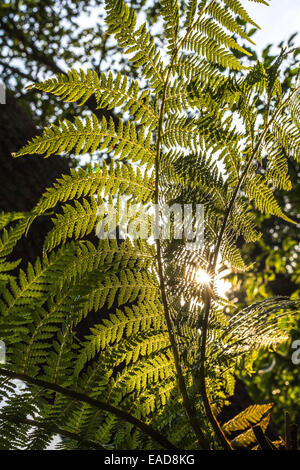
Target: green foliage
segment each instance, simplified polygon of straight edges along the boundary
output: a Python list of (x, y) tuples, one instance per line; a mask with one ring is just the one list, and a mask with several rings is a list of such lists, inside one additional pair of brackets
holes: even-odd
[[(24, 89), (28, 84), (36, 81), (38, 77), (49, 78), (55, 75), (63, 76), (71, 65), (76, 68), (81, 64), (97, 73), (100, 78), (101, 72), (111, 71), (115, 73), (121, 71), (134, 77), (138, 76), (135, 68), (130, 66), (124, 57), (117, 54), (117, 45), (108, 39), (106, 32), (104, 2), (99, 3), (94, 0), (43, 0), (36, 2), (25, 0), (21, 2), (2, 2), (0, 6), (0, 73), (2, 79), (14, 97), (18, 97), (18, 104), (31, 114), (35, 122), (40, 126), (44, 126), (54, 115), (62, 119), (72, 119), (77, 113), (75, 106), (61, 107), (59, 102), (53, 96), (40, 93), (24, 93)], [(153, 0), (151, 7), (145, 5), (145, 0), (135, 0), (132, 4), (138, 14), (143, 14), (150, 26), (156, 21), (159, 10), (158, 0)], [(85, 108), (95, 113), (96, 103), (91, 96), (85, 104)]]
[(272, 403), (267, 405), (253, 405), (249, 407), (245, 410), (236, 416), (231, 420), (223, 425), (224, 431), (229, 432), (239, 430), (244, 430), (251, 425), (258, 423), (263, 416), (272, 408)]
[[(263, 164), (274, 181), (278, 181), (278, 189), (276, 193), (276, 197), (281, 206), (289, 208), (289, 215), (297, 224), (290, 225), (284, 220), (260, 214), (256, 216), (260, 231), (265, 234), (256, 244), (243, 246), (244, 257), (252, 267), (245, 276), (241, 274), (233, 276), (233, 291), (232, 296), (237, 298), (242, 308), (247, 305), (270, 297), (287, 295), (295, 299), (299, 299), (299, 254), (298, 247), (300, 242), (299, 233), (299, 163), (285, 160), (287, 153), (278, 146), (273, 139), (269, 148), (267, 137), (268, 158), (264, 158)], [(295, 351), (292, 346), (294, 340), (299, 340), (299, 321), (290, 320), (286, 325), (289, 336), (289, 341), (281, 345), (275, 352), (272, 348), (256, 358), (253, 368), (257, 373), (240, 373), (252, 397), (262, 402), (274, 401), (274, 406), (272, 412), (272, 423), (282, 436), (284, 435), (284, 413), (288, 410), (294, 423), (300, 424), (299, 407), (295, 404), (299, 402), (300, 393), (299, 382), (299, 366), (292, 363), (292, 356)], [(278, 47), (293, 48), (292, 54), (284, 55), (281, 66), (281, 87), (284, 92), (292, 87), (298, 71), (299, 56), (300, 48), (294, 47), (295, 35), (293, 34), (286, 44), (280, 43)], [(274, 46), (268, 45), (262, 54), (264, 68), (268, 69), (274, 60)], [(278, 160), (280, 167), (280, 175), (273, 171), (272, 164), (273, 158)], [(266, 114), (266, 106), (261, 103), (260, 109), (262, 114)]]
[[(299, 141), (297, 87), (286, 94), (275, 83), (279, 73), (277, 66), (269, 73), (261, 63), (246, 69), (234, 53), (247, 54), (238, 42), (240, 38), (251, 40), (235, 14), (254, 25), (239, 1), (225, 1), (226, 8), (218, 1), (188, 2), (183, 32), (178, 27), (182, 4), (174, 0), (160, 2), (168, 45), (166, 54), (161, 52), (144, 24), (138, 27), (135, 11), (122, 0), (106, 0), (108, 33), (113, 35), (147, 84), (147, 90), (139, 89), (139, 81), (127, 83), (126, 77), (72, 71), (31, 87), (59, 96), (64, 101), (84, 103), (95, 94), (98, 108), (120, 107), (124, 115), (118, 119), (93, 116), (53, 124), (15, 155), (70, 153), (75, 155), (101, 151), (108, 163), (71, 171), (46, 191), (19, 228), (3, 232), (3, 253), (7, 254), (23, 231), (38, 217), (54, 214), (53, 227), (47, 234), (41, 259), (5, 282), (1, 303), (0, 334), (7, 346), (7, 365), (1, 369), (1, 395), (7, 396), (7, 378), (20, 378), (28, 383), (23, 404), (17, 405), (16, 390), (3, 406), (2, 420), (10, 424), (0, 441), (4, 449), (12, 439), (14, 448), (44, 449), (58, 428), (63, 439), (59, 447), (68, 448), (146, 449), (159, 448), (209, 449), (217, 437), (219, 446), (230, 450), (233, 445), (253, 443), (254, 434), (250, 429), (229, 443), (212, 409), (220, 410), (234, 389), (234, 374), (242, 359), (250, 370), (256, 351), (287, 341), (285, 324), (299, 314), (299, 301), (286, 298), (271, 298), (236, 311), (232, 316), (225, 315), (224, 306), (228, 303), (217, 294), (217, 278), (224, 267), (243, 270), (251, 268), (243, 261), (239, 242), (259, 240), (251, 201), (259, 211), (289, 221), (274, 197), (274, 187), (287, 182), (284, 152), (292, 148), (290, 157), (297, 158)], [(110, 224), (107, 214), (108, 205), (119, 201), (122, 196), (131, 208), (135, 204), (204, 204), (205, 242), (195, 251), (189, 249), (186, 239), (175, 239), (173, 222), (170, 240), (150, 240), (96, 239), (94, 232), (99, 224)], [(224, 428), (246, 430), (249, 424), (260, 422), (264, 432), (268, 423), (263, 416), (269, 405), (257, 405), (238, 416)], [(258, 114), (259, 100), (265, 91), (268, 113), (263, 124)], [(270, 147), (270, 169), (264, 173), (262, 162), (265, 143)], [(205, 283), (197, 277), (198, 268), (205, 269), (210, 279)], [(14, 426), (18, 415), (22, 423), (19, 433)], [(11, 221), (3, 216), (3, 224)]]
[[(234, 447), (246, 447), (256, 442), (255, 434), (254, 433), (252, 429), (248, 429), (248, 430), (240, 434), (232, 440), (232, 443)], [(265, 432), (268, 426), (270, 419), (270, 415), (267, 415), (266, 417), (261, 420), (259, 424), (263, 432)]]
[(106, 75), (102, 73), (100, 79), (95, 71), (88, 70), (85, 74), (81, 69), (79, 74), (72, 68), (67, 75), (61, 74), (54, 78), (50, 78), (44, 82), (27, 86), (28, 90), (33, 88), (60, 96), (62, 100), (69, 102), (78, 102), (79, 106), (84, 104), (94, 94), (97, 104), (97, 109), (111, 109), (114, 107), (122, 106), (123, 113), (127, 111), (135, 117), (135, 120), (149, 126), (158, 119), (154, 111), (149, 103), (150, 95), (149, 90), (139, 91), (139, 87), (137, 81), (132, 81), (128, 86), (128, 78), (119, 72), (114, 80), (112, 73)]
[(92, 114), (92, 118), (86, 117), (84, 124), (79, 118), (75, 118), (75, 124), (68, 121), (61, 122), (59, 127), (54, 125), (50, 128), (45, 129), (42, 136), (34, 138), (32, 142), (26, 146), (14, 156), (19, 156), (32, 153), (45, 154), (45, 158), (57, 152), (69, 152), (74, 151), (75, 156), (81, 153), (93, 152), (106, 149), (110, 151), (114, 148), (114, 155), (121, 154), (121, 157), (130, 159), (144, 163), (153, 160), (153, 152), (150, 148), (150, 133), (145, 138), (143, 127), (137, 136), (136, 124), (128, 122), (124, 125), (122, 120), (118, 121), (117, 130), (112, 117), (109, 122), (103, 117), (100, 124), (96, 116)]

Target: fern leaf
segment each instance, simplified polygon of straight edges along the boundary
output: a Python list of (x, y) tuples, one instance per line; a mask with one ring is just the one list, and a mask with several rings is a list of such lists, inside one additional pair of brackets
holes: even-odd
[(161, 12), (165, 22), (165, 33), (169, 43), (169, 50), (171, 54), (175, 48), (178, 39), (179, 27), (179, 11), (178, 0), (161, 0)]
[(247, 179), (246, 183), (245, 188), (250, 199), (254, 201), (255, 206), (263, 213), (275, 215), (289, 222), (296, 223), (284, 214), (277, 202), (273, 194), (272, 190), (265, 182), (262, 176), (258, 174)]
[(224, 424), (223, 425), (223, 430), (228, 433), (235, 431), (244, 430), (255, 424), (259, 423), (266, 414), (270, 411), (274, 404), (267, 404), (265, 405), (252, 405), (247, 408), (232, 419)]
[[(231, 441), (232, 445), (235, 447), (244, 447), (248, 446), (253, 443), (257, 441), (256, 440), (254, 433), (252, 429), (250, 429), (245, 432), (239, 435)], [(264, 433), (265, 432), (268, 426), (270, 419), (270, 414), (261, 420), (260, 425), (262, 429)]]
[(136, 30), (136, 15), (133, 8), (129, 8), (123, 0), (106, 0), (106, 8), (107, 14), (106, 21), (109, 27), (108, 32), (115, 35), (120, 47), (124, 48), (125, 54), (135, 54), (129, 59), (137, 67), (142, 67), (144, 77), (149, 80), (154, 87), (161, 87), (164, 81), (163, 70), (163, 65), (161, 60), (159, 51), (157, 51), (154, 41), (147, 30), (145, 23)]
[(95, 95), (98, 108), (105, 108), (109, 109), (122, 106), (123, 112), (127, 111), (143, 124), (148, 126), (155, 125), (158, 119), (150, 103), (150, 95), (149, 91), (144, 91), (140, 92), (137, 81), (133, 81), (128, 83), (128, 79), (119, 72), (114, 80), (111, 72), (106, 75), (103, 72), (99, 78), (95, 71), (88, 70), (87, 73), (80, 69), (79, 74), (75, 69), (70, 69), (66, 75), (60, 73), (55, 77), (42, 82), (33, 84), (26, 88), (33, 88), (50, 93), (60, 97), (62, 101), (73, 102), (79, 101), (78, 105), (81, 106), (93, 95)]
[(50, 128), (45, 128), (43, 132), (42, 136), (34, 138), (31, 143), (24, 146), (15, 156), (17, 157), (28, 154), (45, 154), (45, 158), (55, 153), (70, 152), (74, 151), (74, 155), (83, 154), (88, 152), (92, 153), (98, 150), (114, 151), (115, 156), (120, 155), (121, 158), (126, 158), (143, 163), (153, 160), (153, 152), (150, 148), (150, 133), (145, 139), (143, 127), (138, 136), (135, 125), (136, 124), (127, 122), (124, 126), (122, 120), (119, 120), (117, 130), (112, 117), (107, 124), (107, 120), (103, 117), (100, 125), (96, 116), (92, 114), (92, 119), (86, 117), (84, 124), (79, 118), (75, 118), (75, 124), (68, 121), (61, 122), (59, 127), (54, 125)]

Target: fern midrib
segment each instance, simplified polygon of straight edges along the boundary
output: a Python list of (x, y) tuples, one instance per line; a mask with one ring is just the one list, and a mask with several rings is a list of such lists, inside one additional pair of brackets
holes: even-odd
[[(61, 134), (53, 136), (54, 137), (49, 137), (48, 134), (42, 136), (43, 140), (42, 143), (54, 142), (60, 140), (64, 139), (66, 137), (71, 139), (73, 137), (79, 138), (80, 137), (92, 137), (90, 136), (99, 137), (110, 137), (113, 139), (117, 139), (124, 142), (128, 144), (132, 147), (136, 147), (151, 155), (155, 156), (155, 152), (141, 144), (138, 141), (132, 142), (132, 140), (113, 134), (109, 132), (108, 133), (100, 132), (66, 132), (68, 133), (61, 132)], [(33, 142), (28, 145), (40, 146), (41, 142), (40, 141), (36, 142)], [(76, 145), (74, 143), (74, 148)], [(44, 151), (47, 152), (47, 150)], [(108, 147), (109, 149), (109, 144)]]
[(53, 378), (54, 379), (53, 381), (55, 384), (58, 383), (58, 377), (60, 369), (61, 360), (63, 356), (64, 350), (64, 346), (69, 338), (68, 335), (70, 334), (69, 329), (72, 323), (67, 326), (67, 328), (65, 325), (65, 331), (63, 337), (63, 342), (60, 344), (59, 353), (56, 359), (55, 366), (55, 371)]
[[(187, 391), (183, 374), (181, 369), (180, 360), (172, 325), (166, 293), (161, 251), (161, 246), (159, 236), (156, 240), (157, 252), (158, 268), (161, 290), (162, 300), (170, 341), (172, 351), (174, 359), (179, 387), (183, 400), (186, 411), (193, 429), (201, 445), (205, 449), (209, 449), (210, 447), (201, 429), (200, 425), (192, 407)], [(157, 141), (156, 146), (155, 169), (155, 204), (159, 205), (159, 189), (160, 159), (164, 117), (165, 111), (166, 92), (170, 77), (172, 68), (172, 63), (175, 59), (181, 46), (188, 32), (178, 43), (175, 52), (172, 57), (171, 62), (168, 67), (166, 79), (164, 82), (163, 92), (159, 116)]]

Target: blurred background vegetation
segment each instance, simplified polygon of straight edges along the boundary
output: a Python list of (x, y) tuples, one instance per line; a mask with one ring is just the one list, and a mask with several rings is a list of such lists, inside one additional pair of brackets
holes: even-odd
[[(0, 3), (0, 77), (6, 86), (9, 99), (8, 106), (1, 106), (0, 133), (0, 148), (1, 166), (6, 165), (14, 146), (19, 148), (42, 127), (57, 119), (72, 118), (75, 111), (73, 104), (61, 107), (57, 97), (33, 91), (27, 92), (23, 89), (30, 83), (60, 73), (64, 73), (70, 68), (92, 68), (98, 73), (118, 70), (127, 71), (136, 76), (136, 72), (119, 54), (115, 44), (105, 33), (103, 0), (26, 0)], [(294, 185), (290, 192), (280, 191), (277, 195), (282, 207), (299, 224), (291, 225), (281, 220), (261, 215), (256, 216), (263, 236), (258, 243), (245, 246), (241, 243), (246, 258), (252, 266), (249, 272), (242, 274), (232, 273), (228, 276), (233, 286), (228, 293), (228, 298), (241, 307), (271, 296), (282, 295), (300, 298), (300, 245), (299, 219), (300, 198), (300, 166), (290, 160), (290, 172)], [(277, 430), (283, 434), (283, 415), (285, 410), (289, 411), (292, 419), (300, 425), (300, 366), (292, 363), (292, 341), (300, 338), (300, 321), (290, 331), (290, 341), (277, 351), (267, 351), (255, 359), (252, 375), (245, 376), (241, 371), (240, 377), (257, 403), (275, 402), (273, 421)], [(46, 165), (45, 161), (33, 163), (26, 159), (19, 175), (15, 165), (7, 165), (0, 179), (2, 210), (29, 210), (35, 203), (46, 185), (50, 185), (59, 174), (67, 171), (70, 165), (75, 166), (83, 163), (69, 158), (63, 164), (56, 159)], [(263, 51), (251, 50), (247, 44), (243, 46), (252, 52), (250, 63), (260, 58), (267, 67), (275, 58), (274, 50), (279, 51), (284, 47), (291, 51), (282, 61), (282, 87), (288, 90), (297, 71), (300, 48), (294, 48), (298, 37), (291, 32), (291, 37), (287, 43), (276, 44), (276, 49), (270, 44)], [(158, 44), (162, 41), (158, 18), (158, 2), (154, 0), (132, 0), (128, 1), (151, 26)], [(81, 113), (95, 111), (95, 102), (91, 99), (86, 104)], [(30, 259), (39, 253), (41, 242), (32, 247)], [(7, 191), (6, 180), (10, 180), (9, 198), (5, 197)], [(255, 28), (247, 33), (252, 35), (255, 42)], [(42, 175), (34, 183), (32, 179), (37, 174)], [(24, 208), (24, 190), (26, 186), (26, 207)], [(260, 113), (265, 111), (262, 105)], [(22, 255), (27, 259), (28, 253)]]

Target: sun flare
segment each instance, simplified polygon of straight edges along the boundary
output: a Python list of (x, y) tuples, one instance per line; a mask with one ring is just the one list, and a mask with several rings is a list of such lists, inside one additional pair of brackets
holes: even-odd
[[(216, 291), (219, 296), (223, 298), (226, 298), (227, 293), (230, 289), (231, 288), (231, 284), (228, 280), (224, 279), (224, 278), (228, 272), (228, 270), (225, 271), (218, 275), (215, 279), (214, 283)], [(194, 279), (198, 284), (205, 285), (209, 284), (212, 280), (212, 278), (210, 274), (206, 271), (201, 268), (195, 271)]]
[(200, 284), (209, 284), (211, 281), (211, 276), (205, 270), (201, 268), (196, 271), (195, 277), (195, 281)]

